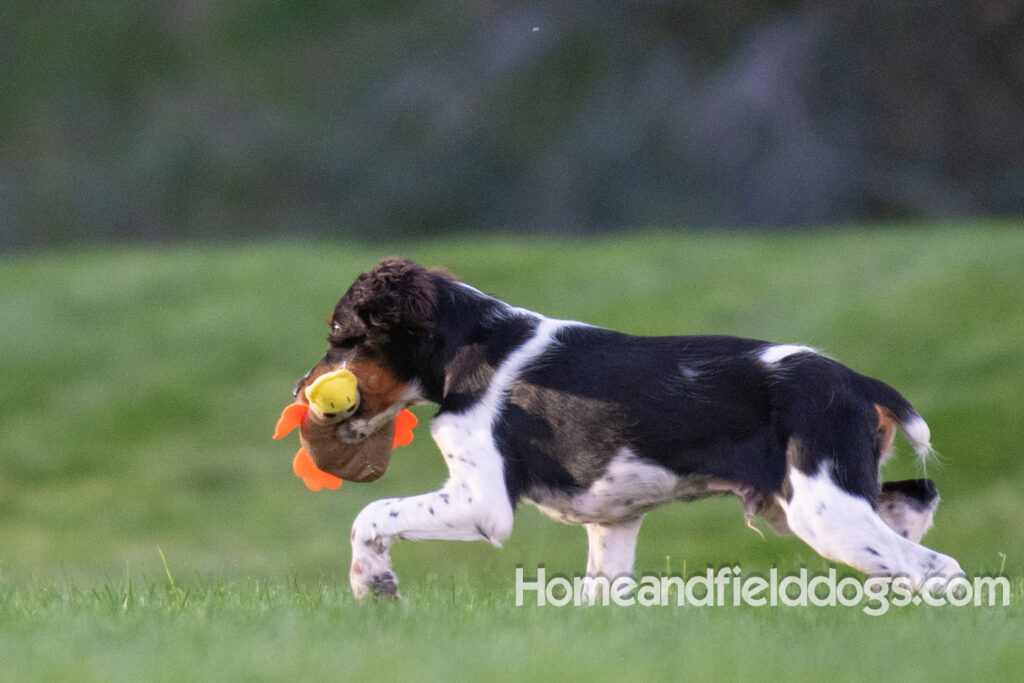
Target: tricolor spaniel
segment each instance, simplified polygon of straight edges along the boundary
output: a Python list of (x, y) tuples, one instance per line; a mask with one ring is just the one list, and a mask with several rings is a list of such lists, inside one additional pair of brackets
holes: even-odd
[(515, 505), (527, 500), (558, 521), (585, 526), (589, 540), (587, 576), (613, 578), (631, 573), (638, 532), (645, 513), (665, 503), (731, 493), (741, 499), (748, 524), (758, 514), (777, 531), (794, 533), (821, 555), (871, 574), (906, 576), (918, 586), (933, 575), (948, 578), (962, 573), (957, 561), (918, 543), (930, 526), (939, 496), (930, 479), (879, 483), (879, 468), (891, 455), (897, 426), (923, 460), (930, 452), (929, 427), (901, 395), (881, 381), (859, 374), (808, 347), (721, 336), (637, 337), (577, 322), (557, 320), (504, 303), (442, 273), (405, 260), (387, 259), (358, 277), (331, 315), (328, 352), (298, 386), (344, 364), (390, 387), (375, 404), (366, 403), (337, 432), (342, 441), (357, 443), (408, 406), (429, 401), (440, 406), (430, 428), (451, 475), (441, 490), (412, 497), (374, 501), (360, 512), (352, 529), (351, 584), (356, 596), (397, 594), (397, 583), (388, 552), (398, 539), (485, 540), (497, 545), (511, 533)]

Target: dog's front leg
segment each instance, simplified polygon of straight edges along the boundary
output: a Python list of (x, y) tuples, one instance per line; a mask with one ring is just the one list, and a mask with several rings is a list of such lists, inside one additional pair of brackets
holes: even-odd
[(389, 549), (396, 540), (485, 540), (497, 546), (510, 534), (512, 523), (512, 508), (505, 494), (491, 500), (469, 482), (452, 479), (439, 491), (411, 497), (378, 500), (365, 507), (355, 520), (352, 531), (352, 561), (350, 573), (350, 582), (357, 599), (368, 595), (397, 596), (397, 579), (392, 569)]
[(431, 424), (431, 433), (448, 465), (450, 478), (439, 491), (411, 497), (375, 501), (362, 510), (354, 522), (352, 533), (352, 560), (350, 580), (355, 595), (360, 598), (369, 595), (397, 595), (397, 580), (391, 566), (389, 549), (396, 540), (485, 540), (497, 546), (512, 532), (513, 510), (505, 483), (503, 461), (493, 439), (489, 420), (475, 421), (451, 414), (435, 417)]

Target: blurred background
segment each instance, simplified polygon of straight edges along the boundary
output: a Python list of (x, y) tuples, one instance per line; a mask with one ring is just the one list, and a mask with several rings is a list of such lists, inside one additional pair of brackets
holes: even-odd
[(273, 235), (389, 239), (457, 230), (583, 234), (655, 225), (678, 227), (790, 227), (855, 222), (1022, 215), (1024, 202), (1024, 3), (1019, 0), (853, 0), (849, 2), (632, 0), (573, 2), (307, 0), (222, 2), (217, 0), (67, 2), (11, 0), (0, 10), (0, 248), (7, 250), (94, 242), (216, 240)]
[[(161, 548), (174, 571), (322, 578), (347, 585), (348, 528), (360, 508), (376, 498), (425, 492), (441, 485), (446, 472), (426, 429), (432, 408), (417, 408), (422, 423), (416, 443), (396, 454), (387, 478), (313, 495), (289, 471), (296, 442), (270, 442), (271, 429), (295, 382), (323, 354), (326, 316), (354, 277), (391, 252), (449, 268), (468, 282), (519, 306), (639, 334), (717, 333), (809, 344), (899, 388), (927, 418), (947, 465), (930, 469), (945, 498), (929, 544), (956, 557), (969, 572), (1020, 572), (1024, 346), (1024, 0), (807, 1), (375, 2), (178, 0), (78, 2), (8, 0), (0, 5), (0, 578), (68, 576), (104, 580), (140, 571), (162, 578)], [(726, 499), (659, 509), (644, 523), (637, 568), (654, 572), (739, 562), (762, 574), (770, 565), (828, 567), (798, 539), (761, 538), (743, 526), (738, 501)], [(460, 579), (509, 591), (516, 565), (579, 573), (586, 554), (583, 530), (555, 524), (525, 506), (503, 553), (483, 544), (399, 544), (393, 556), (404, 586)], [(903, 445), (886, 478), (920, 476)]]

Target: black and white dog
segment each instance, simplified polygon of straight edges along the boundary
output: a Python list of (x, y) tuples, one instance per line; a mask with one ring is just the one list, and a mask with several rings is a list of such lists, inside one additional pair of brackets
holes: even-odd
[(350, 580), (356, 596), (397, 593), (388, 549), (397, 539), (486, 540), (498, 546), (511, 532), (516, 504), (525, 499), (559, 522), (584, 525), (589, 536), (588, 576), (613, 578), (632, 572), (638, 530), (646, 512), (665, 503), (730, 493), (741, 498), (748, 524), (758, 514), (780, 532), (793, 532), (823, 556), (871, 574), (906, 576), (918, 586), (931, 576), (952, 577), (962, 573), (956, 560), (918, 544), (931, 525), (939, 494), (928, 479), (879, 483), (879, 467), (890, 457), (897, 425), (922, 459), (930, 453), (929, 427), (901, 395), (880, 381), (859, 374), (807, 347), (720, 336), (637, 337), (576, 322), (555, 320), (504, 303), (442, 273), (400, 259), (387, 259), (357, 278), (331, 316), (328, 353), (301, 382), (345, 364), (357, 374), (388, 378), (385, 399), (367, 403), (338, 429), (340, 440), (357, 443), (408, 406), (429, 401), (440, 405), (430, 431), (449, 467), (450, 477), (439, 491), (406, 498), (378, 500), (365, 507), (353, 524)]

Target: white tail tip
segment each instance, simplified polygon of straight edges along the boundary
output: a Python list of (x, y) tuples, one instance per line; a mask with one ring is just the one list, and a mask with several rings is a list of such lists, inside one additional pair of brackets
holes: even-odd
[(919, 416), (915, 415), (906, 421), (902, 426), (904, 435), (915, 451), (923, 463), (927, 460), (928, 456), (932, 454), (933, 450), (930, 443), (930, 429), (925, 421)]

